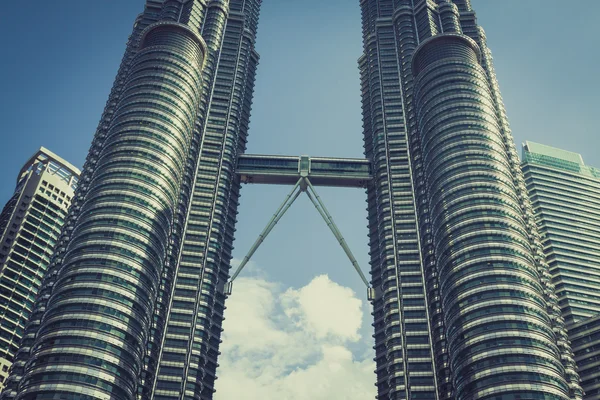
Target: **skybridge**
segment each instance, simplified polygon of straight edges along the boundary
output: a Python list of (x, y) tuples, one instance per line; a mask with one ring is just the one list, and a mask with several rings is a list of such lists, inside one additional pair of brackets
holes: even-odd
[(367, 159), (344, 158), (334, 158), (299, 156), (261, 155), (251, 155), (245, 154), (238, 157), (236, 172), (241, 178), (242, 183), (269, 184), (281, 184), (294, 185), (303, 174), (309, 178), (312, 184), (316, 186), (348, 187), (365, 188), (372, 179), (371, 163)]
[(305, 156), (251, 155), (241, 155), (238, 159), (236, 171), (243, 183), (293, 185), (292, 189), (275, 213), (250, 249), (225, 287), (225, 295), (232, 295), (233, 282), (268, 235), (302, 192), (306, 194), (331, 231), (346, 254), (361, 279), (367, 288), (367, 296), (370, 302), (374, 300), (375, 294), (338, 228), (317, 192), (314, 186), (324, 186), (366, 188), (372, 180), (371, 162), (365, 159), (311, 157)]

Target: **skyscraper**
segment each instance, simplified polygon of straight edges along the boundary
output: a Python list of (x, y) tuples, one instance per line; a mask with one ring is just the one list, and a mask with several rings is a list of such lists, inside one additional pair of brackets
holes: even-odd
[(582, 397), (566, 332), (543, 253), (492, 64), (492, 59), (482, 28), (478, 26), (469, 0), (444, 1), (362, 1), (364, 56), (360, 59), (366, 156), (373, 161), (376, 183), (368, 190), (373, 286), (382, 290), (374, 303), (378, 390), (380, 398), (455, 398), (459, 399), (578, 398)]
[(25, 328), (44, 274), (50, 262), (50, 258), (57, 240), (78, 182), (79, 170), (42, 146), (24, 165), (19, 173), (14, 193), (0, 214), (0, 389), (2, 388)]
[(44, 281), (4, 396), (13, 398), (20, 383), (18, 398), (28, 398), (50, 393), (61, 398), (149, 398), (212, 398), (224, 298), (222, 289), (229, 271), (239, 184), (234, 172), (237, 156), (245, 147), (254, 79), (258, 56), (254, 49), (260, 0), (205, 1), (147, 0), (143, 13), (138, 16), (82, 173), (80, 185), (58, 247)]
[(532, 142), (526, 142), (523, 146), (523, 162), (522, 167), (548, 263), (562, 312), (567, 324), (572, 324), (600, 313), (600, 170), (586, 165), (579, 154)]
[(600, 170), (586, 165), (579, 154), (532, 142), (526, 142), (523, 146), (523, 160), (522, 167), (550, 271), (562, 313), (567, 325), (583, 387), (586, 393), (586, 399), (600, 399), (600, 294)]
[[(265, 167), (281, 178), (292, 170), (302, 191), (307, 189), (312, 167), (327, 176), (328, 169), (363, 168), (365, 163), (298, 157), (296, 164), (288, 158), (237, 157), (244, 152), (258, 55), (253, 49), (261, 0), (147, 0), (145, 10), (137, 19), (108, 102), (88, 156), (73, 206), (38, 298), (4, 398), (31, 399), (212, 399), (239, 190), (238, 160)], [(370, 249), (378, 396), (382, 399), (581, 399), (572, 354), (548, 270), (483, 33), (468, 0), (362, 0), (364, 55), (360, 58), (365, 154), (369, 164), (367, 185)]]

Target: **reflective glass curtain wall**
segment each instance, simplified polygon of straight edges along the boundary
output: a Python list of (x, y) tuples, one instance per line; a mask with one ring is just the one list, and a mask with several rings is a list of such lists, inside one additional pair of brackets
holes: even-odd
[(532, 142), (526, 142), (523, 147), (523, 160), (522, 167), (548, 262), (562, 312), (568, 326), (600, 313), (600, 170), (584, 164), (581, 155)]

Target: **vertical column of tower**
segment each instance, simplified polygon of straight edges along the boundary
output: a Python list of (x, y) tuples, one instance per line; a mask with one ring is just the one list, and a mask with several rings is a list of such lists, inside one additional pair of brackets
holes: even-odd
[(428, 316), (414, 200), (405, 123), (400, 84), (401, 68), (396, 46), (397, 40), (393, 19), (394, 3), (379, 1), (361, 2), (363, 9), (363, 30), (365, 54), (360, 61), (363, 98), (363, 124), (365, 135), (365, 155), (374, 162), (375, 182), (368, 190), (372, 285), (378, 289), (374, 307), (378, 397), (383, 398), (438, 398), (431, 346), (430, 326)]
[[(222, 293), (223, 286), (227, 279), (230, 265), (239, 194), (239, 181), (234, 172), (237, 155), (244, 151), (245, 147), (255, 75), (258, 57), (254, 50), (254, 44), (257, 26), (260, 1), (232, 1), (230, 5), (231, 10), (225, 35), (226, 40), (221, 51), (221, 58), (217, 75), (217, 86), (212, 99), (207, 127), (203, 161), (198, 170), (203, 172), (204, 194), (196, 199), (201, 200), (206, 197), (206, 184), (214, 179), (214, 185), (210, 207), (206, 209), (210, 217), (207, 223), (206, 237), (202, 243), (204, 257), (206, 261), (201, 283), (200, 308), (196, 322), (195, 344), (202, 343), (199, 362), (203, 369), (201, 399), (211, 399), (213, 394), (225, 299)], [(212, 166), (218, 167), (216, 177), (208, 178), (207, 173)], [(188, 384), (195, 377), (188, 375)], [(225, 104), (227, 112), (223, 112)]]
[(61, 261), (64, 255), (73, 229), (80, 213), (81, 205), (88, 191), (88, 182), (96, 167), (98, 155), (104, 144), (107, 132), (123, 89), (124, 82), (129, 70), (131, 62), (137, 51), (140, 35), (145, 28), (158, 20), (160, 5), (154, 0), (148, 0), (144, 12), (137, 17), (131, 34), (128, 40), (126, 50), (120, 65), (108, 99), (85, 161), (81, 175), (81, 183), (78, 187), (52, 258), (41, 287), (22, 340), (20, 348), (15, 357), (10, 376), (0, 397), (4, 400), (13, 400), (17, 393), (17, 387), (23, 376), (26, 362), (29, 360), (31, 348), (35, 339), (53, 287), (62, 265)]
[(437, 375), (438, 394), (440, 399), (448, 399), (453, 398), (453, 389), (451, 379), (451, 372), (449, 367), (442, 307), (439, 292), (439, 286), (435, 256), (430, 224), (426, 190), (421, 158), (420, 142), (416, 127), (416, 120), (414, 114), (413, 87), (413, 78), (410, 60), (414, 51), (418, 47), (419, 37), (415, 15), (415, 8), (411, 0), (403, 0), (398, 3), (394, 15), (394, 20), (397, 39), (398, 55), (400, 62), (403, 106), (409, 139), (408, 153), (410, 162), (413, 190), (418, 217), (418, 228), (426, 287), (429, 318), (431, 326), (432, 347)]
[(459, 19), (461, 27), (462, 33), (467, 36), (472, 38), (479, 44), (478, 40), (479, 30), (480, 28), (477, 24), (476, 15), (471, 6), (470, 0), (449, 0), (455, 5), (456, 5), (459, 12)]
[(147, 28), (140, 41), (140, 47), (133, 59), (93, 174), (74, 229), (32, 350), (32, 355), (19, 388), (18, 399), (34, 398), (49, 392), (67, 399), (84, 395), (94, 398), (134, 399), (156, 296), (166, 253), (197, 112), (200, 95), (201, 72), (206, 50), (203, 40), (186, 26), (177, 23), (159, 22)]
[(442, 31), (445, 33), (462, 33), (462, 28), (459, 20), (460, 16), (459, 11), (457, 6), (449, 0), (439, 0), (439, 14)]
[[(214, 271), (206, 270), (207, 274), (202, 277), (203, 289), (214, 291), (213, 303), (209, 310), (210, 327), (206, 323), (204, 333), (210, 333), (209, 347), (201, 358), (204, 368), (202, 399), (211, 399), (214, 388), (222, 327), (225, 297), (222, 293), (224, 285), (228, 278), (232, 254), (240, 186), (239, 179), (234, 172), (238, 154), (245, 152), (256, 71), (259, 57), (254, 48), (258, 19), (260, 0), (231, 2), (235, 11), (230, 16), (226, 33), (227, 43), (223, 46), (218, 75), (219, 90), (227, 89), (228, 112), (225, 127), (225, 134), (220, 144), (220, 155), (219, 178), (216, 183), (215, 199), (216, 203), (211, 212), (213, 216), (213, 224), (210, 230), (210, 238), (207, 244), (207, 261), (209, 252), (215, 251)], [(211, 108), (211, 121), (218, 123), (221, 111), (216, 102), (216, 93)], [(213, 125), (213, 129), (206, 131), (214, 134), (221, 130)], [(233, 79), (228, 75), (233, 67)], [(224, 94), (222, 90), (220, 94), (222, 101)], [(215, 242), (214, 248), (209, 242)]]
[[(146, 347), (146, 355), (138, 389), (138, 397), (143, 399), (151, 397), (152, 389), (155, 382), (156, 372), (168, 316), (168, 310), (175, 280), (178, 257), (183, 238), (189, 205), (192, 194), (195, 172), (201, 137), (199, 126), (204, 117), (203, 107), (199, 105), (193, 134), (191, 139), (180, 190), (177, 210), (174, 215), (170, 238), (167, 249), (167, 254), (164, 264), (159, 289), (154, 308), (152, 325), (150, 329)], [(162, 2), (161, 19), (171, 20), (185, 25), (195, 32), (200, 32), (202, 24), (206, 17), (207, 7), (205, 2), (192, 0), (182, 1), (181, 0)], [(198, 104), (203, 104), (203, 99), (209, 95), (212, 78), (208, 68), (212, 60), (209, 52), (205, 57), (201, 85), (200, 100)]]
[(183, 3), (191, 4), (196, 2), (193, 0), (189, 1), (177, 0), (163, 0), (160, 16), (160, 21), (171, 21), (180, 22), (180, 17), (183, 11)]
[(427, 186), (433, 240), (435, 244), (441, 295), (445, 318), (451, 364), (458, 399), (489, 399), (504, 395), (526, 395), (557, 399), (568, 399), (569, 389), (565, 380), (546, 307), (527, 232), (520, 208), (520, 198), (511, 174), (509, 158), (505, 149), (493, 97), (486, 74), (479, 62), (478, 46), (468, 37), (456, 34), (445, 34), (424, 41), (415, 52), (412, 62), (415, 79), (414, 102), (421, 145), (423, 169)]
[(471, 0), (449, 0), (453, 3), (458, 7), (460, 13), (467, 12), (472, 11), (471, 4)]
[(412, 4), (412, 8), (414, 13), (416, 32), (420, 41), (424, 40), (430, 37), (438, 34), (441, 30), (437, 4), (434, 0), (400, 0), (400, 4), (410, 1)]
[(191, 397), (210, 400), (213, 395), (224, 306), (223, 285), (228, 276), (239, 193), (239, 182), (234, 172), (237, 155), (245, 149), (254, 81), (258, 57), (254, 50), (260, 0), (245, 1), (231, 0), (229, 6), (223, 44), (215, 40), (214, 53), (208, 32), (215, 32), (216, 24), (225, 27), (224, 21), (217, 13), (224, 8), (214, 1), (215, 18), (212, 26), (207, 22), (203, 27), (203, 34), (207, 39), (210, 55), (214, 55), (214, 65), (208, 60), (206, 68), (215, 71), (214, 89), (206, 100), (207, 118), (202, 122), (203, 130), (192, 200), (171, 303), (165, 339), (154, 394), (163, 398)]
[[(158, 396), (164, 398), (183, 398), (184, 392), (189, 391), (188, 396), (194, 396), (195, 389), (186, 387), (186, 375), (189, 370), (196, 375), (194, 382), (201, 383), (202, 370), (195, 367), (189, 368), (189, 354), (193, 342), (192, 338), (195, 327), (194, 320), (193, 303), (185, 306), (187, 317), (176, 313), (174, 306), (180, 304), (179, 298), (190, 300), (196, 298), (201, 269), (192, 277), (181, 278), (181, 266), (179, 262), (184, 243), (184, 235), (190, 223), (189, 209), (192, 205), (196, 186), (194, 180), (197, 173), (197, 167), (202, 157), (201, 151), (205, 137), (204, 127), (206, 122), (206, 114), (214, 83), (215, 71), (218, 60), (228, 10), (226, 2), (212, 1), (206, 7), (205, 15), (200, 26), (193, 28), (200, 30), (206, 42), (208, 51), (204, 72), (203, 91), (199, 103), (199, 114), (195, 126), (195, 135), (192, 153), (188, 166), (193, 178), (190, 184), (187, 196), (184, 223), (180, 230), (176, 248), (172, 253), (173, 273), (170, 277), (170, 291), (165, 297), (165, 308), (162, 312), (165, 322), (160, 335), (160, 340), (155, 344), (158, 349), (157, 360), (158, 371), (153, 371), (153, 378), (148, 383), (146, 397)], [(184, 13), (189, 20), (194, 20), (192, 11), (197, 3)]]
[[(376, 178), (367, 192), (371, 275), (371, 283), (378, 291), (373, 305), (376, 372), (378, 398), (391, 398), (393, 393), (406, 399), (408, 386), (404, 361), (404, 340), (400, 326), (400, 308), (397, 295), (398, 281), (395, 259), (395, 243), (391, 237), (386, 241), (386, 231), (391, 234), (392, 224), (390, 217), (389, 197), (386, 203), (382, 204), (386, 199), (381, 193), (384, 189), (389, 195), (389, 183), (387, 179), (387, 166), (386, 147), (384, 138), (381, 79), (379, 72), (379, 62), (376, 33), (376, 23), (378, 16), (377, 2), (365, 0), (361, 2), (362, 13), (364, 54), (359, 61), (361, 72), (363, 127), (365, 146), (365, 156), (372, 161), (374, 174)], [(388, 263), (384, 254), (386, 245), (391, 248)], [(386, 207), (388, 212), (383, 214)]]

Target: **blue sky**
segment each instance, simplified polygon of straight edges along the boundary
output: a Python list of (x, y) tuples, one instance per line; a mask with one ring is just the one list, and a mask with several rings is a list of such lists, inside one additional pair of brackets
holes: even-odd
[[(121, 58), (135, 17), (143, 8), (143, 0), (113, 0), (97, 1), (63, 0), (53, 2), (38, 0), (26, 2), (7, 2), (0, 17), (0, 46), (3, 56), (0, 65), (1, 167), (0, 204), (9, 198), (20, 166), (41, 144), (81, 167)], [(358, 0), (264, 0), (257, 47), (261, 57), (256, 86), (248, 148), (250, 153), (360, 157), (363, 152), (357, 60), (362, 50)], [(569, 11), (562, 0), (473, 0), (480, 24), (485, 28), (518, 149), (522, 141), (531, 140), (581, 153), (588, 164), (600, 167), (600, 142), (597, 125), (600, 83), (597, 20), (600, 4), (597, 0), (577, 0)], [(273, 298), (284, 299), (290, 289), (294, 297), (315, 283), (348, 297), (334, 285), (351, 288), (358, 299), (365, 300), (364, 288), (341, 249), (306, 197), (301, 197), (255, 255), (251, 269), (241, 276), (275, 284), (268, 287)], [(353, 189), (321, 189), (319, 190), (365, 272), (368, 268), (365, 192)], [(290, 188), (284, 187), (244, 186), (242, 194), (234, 257), (241, 259)], [(362, 361), (371, 341), (368, 310), (363, 300), (360, 339), (348, 334), (341, 343)], [(282, 315), (299, 307), (283, 308)]]

